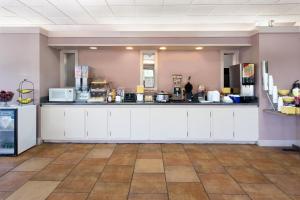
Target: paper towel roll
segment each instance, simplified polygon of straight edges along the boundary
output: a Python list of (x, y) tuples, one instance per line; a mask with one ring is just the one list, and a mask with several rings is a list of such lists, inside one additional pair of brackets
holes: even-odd
[(269, 76), (268, 73), (264, 73), (263, 76), (263, 82), (264, 90), (267, 91), (268, 91), (268, 80)]
[(273, 79), (272, 75), (269, 75), (268, 82), (268, 87), (269, 95), (272, 95), (273, 93)]
[(273, 93), (272, 91), (273, 95), (272, 97), (273, 97), (272, 101), (274, 102), (272, 103), (278, 103), (278, 91), (277, 86), (273, 86)]

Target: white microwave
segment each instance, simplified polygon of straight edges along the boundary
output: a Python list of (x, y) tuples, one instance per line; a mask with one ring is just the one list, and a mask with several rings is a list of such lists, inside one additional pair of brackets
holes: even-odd
[(75, 101), (76, 97), (76, 93), (75, 88), (49, 88), (49, 102), (71, 102)]

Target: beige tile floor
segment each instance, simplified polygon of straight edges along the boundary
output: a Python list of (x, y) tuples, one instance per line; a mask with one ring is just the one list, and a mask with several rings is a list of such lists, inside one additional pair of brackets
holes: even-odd
[(300, 200), (300, 154), (293, 152), (284, 152), (277, 148), (265, 148), (254, 145), (236, 145), (160, 144), (43, 144), (33, 148), (17, 157), (0, 157), (0, 200), (45, 200), (126, 200), (215, 200)]

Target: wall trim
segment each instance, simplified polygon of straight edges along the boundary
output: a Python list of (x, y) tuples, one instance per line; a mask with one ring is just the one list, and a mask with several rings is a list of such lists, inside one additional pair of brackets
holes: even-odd
[(258, 140), (258, 143), (256, 143), (260, 146), (273, 147), (271, 146), (278, 147), (283, 147), (292, 146), (294, 144), (299, 144), (300, 142), (300, 140)]

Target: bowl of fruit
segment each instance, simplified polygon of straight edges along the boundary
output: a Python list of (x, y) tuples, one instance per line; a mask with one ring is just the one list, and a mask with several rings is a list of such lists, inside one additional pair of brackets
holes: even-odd
[(6, 91), (2, 90), (1, 92), (0, 90), (0, 102), (4, 103), (5, 106), (7, 106), (7, 103), (12, 100), (12, 99), (14, 95), (14, 93), (10, 91)]

